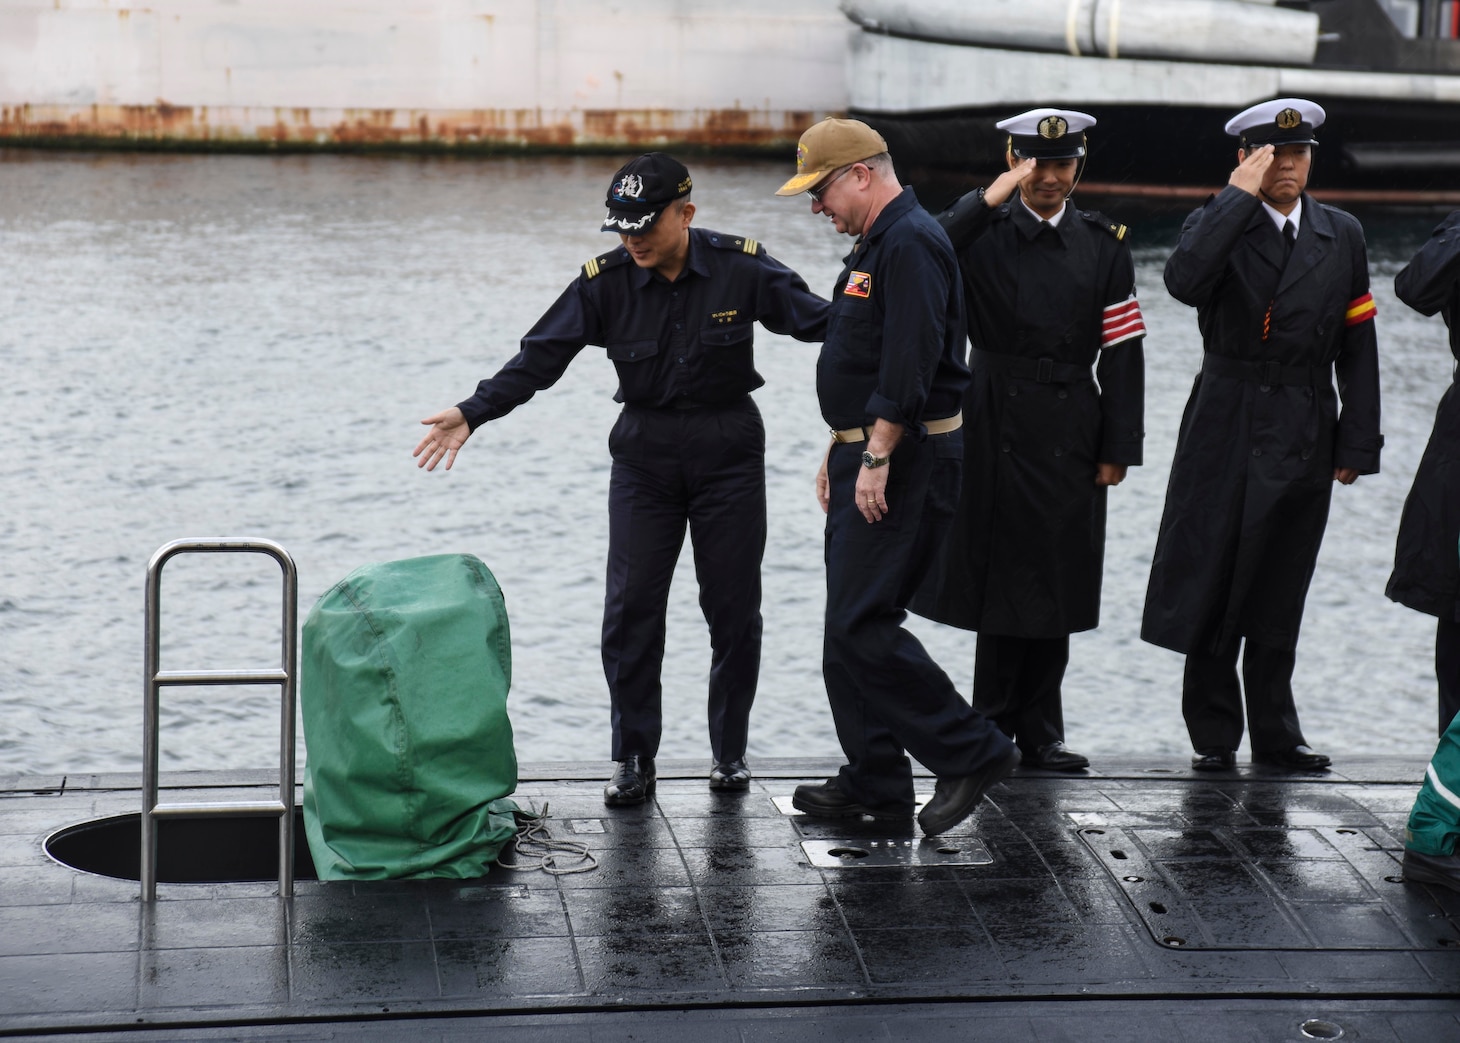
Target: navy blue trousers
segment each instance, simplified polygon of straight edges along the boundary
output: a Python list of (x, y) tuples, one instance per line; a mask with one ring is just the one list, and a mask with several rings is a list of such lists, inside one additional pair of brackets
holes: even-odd
[(972, 701), (976, 709), (993, 720), (1025, 753), (1034, 753), (1041, 747), (1064, 740), (1061, 687), (1069, 656), (1069, 636), (1041, 639), (982, 633), (977, 636)]
[(992, 757), (1006, 755), (1012, 744), (991, 722), (973, 710), (915, 637), (904, 628), (905, 607), (930, 565), (951, 521), (960, 489), (962, 442), (960, 430), (918, 442), (905, 438), (891, 458), (887, 493), (888, 511), (882, 520), (870, 525), (855, 506), (854, 493), (863, 444), (833, 444), (828, 461), (831, 499), (826, 528), (827, 597), (823, 670), (836, 730), (848, 763), (839, 770), (838, 787), (857, 803), (912, 811), (914, 792), (909, 754), (938, 776), (970, 775)]
[(609, 550), (601, 652), (611, 703), (612, 759), (657, 755), (662, 727), (662, 668), (669, 587), (688, 527), (700, 593), (699, 601), (711, 638), (708, 711), (711, 752), (717, 763), (745, 755), (749, 716), (757, 685), (762, 635), (760, 570), (766, 538), (764, 430), (758, 409), (748, 397), (733, 406), (676, 411), (624, 408), (610, 434), (609, 445), (613, 460), (609, 496)]

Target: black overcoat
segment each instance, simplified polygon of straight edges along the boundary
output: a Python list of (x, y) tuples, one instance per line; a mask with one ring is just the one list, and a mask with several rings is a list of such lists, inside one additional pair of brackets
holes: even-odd
[[(1389, 598), (1419, 611), (1460, 622), (1460, 456), (1460, 392), (1452, 381), (1440, 400), (1432, 433), (1421, 460), (1403, 510), (1396, 545), (1395, 566), (1385, 591)], [(1451, 355), (1460, 360), (1460, 216), (1460, 210), (1446, 218), (1395, 281), (1396, 294), (1406, 304), (1427, 316), (1440, 312), (1448, 328)]]
[(1229, 185), (1188, 217), (1164, 273), (1171, 296), (1196, 308), (1206, 354), (1183, 415), (1148, 587), (1142, 630), (1144, 640), (1178, 651), (1215, 651), (1241, 636), (1277, 649), (1295, 649), (1307, 592), (1327, 520), (1335, 467), (1377, 473), (1380, 451), (1378, 362), (1364, 238), (1357, 220), (1304, 195), (1298, 238), (1285, 267), (1283, 238), (1256, 196)]
[(958, 512), (937, 565), (910, 607), (927, 617), (978, 632), (1032, 638), (1060, 637), (1098, 625), (1106, 514), (1106, 488), (1095, 485), (1096, 463), (1141, 464), (1144, 369), (1140, 312), (1134, 296), (1134, 267), (1124, 228), (1098, 214), (1068, 207), (1058, 226), (1043, 225), (1018, 199), (991, 209), (978, 192), (968, 195), (939, 218), (958, 251), (969, 316), (972, 379), (965, 396), (963, 489)]

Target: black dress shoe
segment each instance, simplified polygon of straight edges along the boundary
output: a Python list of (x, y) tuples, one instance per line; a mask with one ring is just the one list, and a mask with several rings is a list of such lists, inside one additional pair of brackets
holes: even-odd
[(1192, 770), (1201, 771), (1215, 771), (1226, 770), (1234, 768), (1236, 763), (1235, 751), (1221, 748), (1204, 748), (1196, 751), (1191, 760)]
[(801, 784), (795, 788), (792, 799), (792, 806), (809, 816), (823, 818), (850, 818), (868, 816), (878, 819), (905, 819), (910, 817), (910, 809), (865, 805), (855, 802), (840, 789), (836, 777), (821, 784)]
[(1406, 848), (1402, 863), (1402, 877), (1407, 881), (1436, 885), (1460, 892), (1460, 853), (1448, 855), (1426, 855)]
[(752, 775), (743, 757), (715, 764), (709, 776), (709, 789), (719, 791), (748, 791)]
[(1019, 751), (1012, 746), (1007, 752), (988, 761), (975, 773), (960, 777), (938, 778), (933, 796), (918, 815), (918, 823), (926, 835), (933, 836), (946, 832), (968, 817), (975, 809), (989, 788), (1011, 773), (1020, 761)]
[(1025, 752), (1020, 762), (1022, 766), (1046, 770), (1069, 772), (1081, 770), (1089, 767), (1089, 761), (1087, 757), (1066, 748), (1061, 740), (1040, 747), (1032, 752)]
[(643, 804), (655, 789), (656, 777), (654, 759), (635, 755), (617, 762), (618, 766), (613, 776), (604, 789), (604, 803), (609, 806), (622, 806)]
[(1316, 752), (1305, 744), (1289, 748), (1275, 751), (1252, 752), (1251, 760), (1255, 764), (1270, 765), (1299, 770), (1313, 770), (1327, 768), (1331, 762), (1330, 757)]

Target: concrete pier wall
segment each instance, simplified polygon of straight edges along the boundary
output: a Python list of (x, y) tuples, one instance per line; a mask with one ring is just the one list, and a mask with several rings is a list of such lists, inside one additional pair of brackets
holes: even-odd
[(155, 145), (160, 147), (311, 148), (389, 147), (462, 149), (695, 147), (743, 149), (784, 148), (812, 121), (846, 109), (845, 60), (852, 27), (832, 0), (635, 0), (162, 0), (0, 0), (0, 142)]

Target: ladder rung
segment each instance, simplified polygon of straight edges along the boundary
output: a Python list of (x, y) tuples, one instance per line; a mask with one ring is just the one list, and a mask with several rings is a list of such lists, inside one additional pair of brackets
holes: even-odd
[[(159, 804), (152, 808), (150, 814), (156, 818), (197, 817), (201, 818), (230, 817), (280, 816), (286, 813), (285, 805), (277, 801), (267, 802), (219, 802), (173, 803)], [(292, 813), (292, 808), (287, 810)]]
[[(279, 897), (291, 897), (294, 889), (295, 817), (295, 751), (298, 671), (298, 587), (296, 565), (286, 550), (274, 541), (252, 538), (177, 539), (158, 549), (147, 564), (143, 722), (143, 790), (139, 873), (142, 899), (149, 903), (157, 898), (158, 834), (160, 819), (277, 818), (279, 831), (278, 864)], [(272, 685), (280, 689), (280, 782), (277, 800), (223, 801), (180, 804), (159, 802), (159, 749), (162, 687)], [(280, 567), (283, 586), (280, 635), (281, 653), (277, 668), (255, 669), (163, 671), (161, 667), (161, 574), (164, 565), (176, 555), (199, 552), (262, 553), (274, 559)]]
[(153, 680), (155, 684), (169, 686), (259, 684), (283, 684), (289, 680), (289, 673), (282, 669), (266, 670), (218, 671), (168, 671), (155, 674)]

